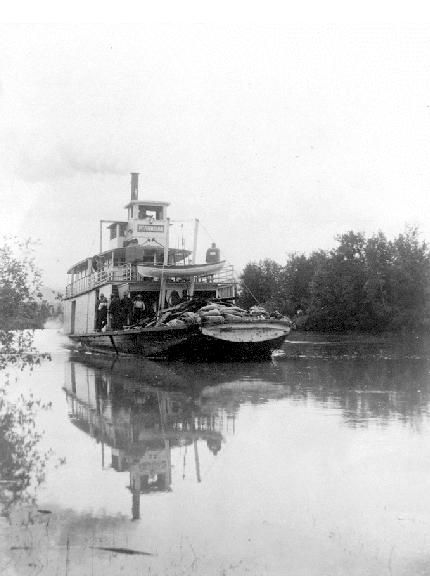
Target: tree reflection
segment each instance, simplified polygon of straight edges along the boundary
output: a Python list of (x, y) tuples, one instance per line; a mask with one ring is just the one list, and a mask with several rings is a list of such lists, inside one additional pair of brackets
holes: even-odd
[(0, 250), (0, 442), (0, 513), (8, 516), (14, 504), (34, 502), (36, 487), (43, 481), (49, 452), (40, 452), (39, 444), (42, 436), (36, 427), (35, 419), (38, 411), (49, 407), (31, 394), (16, 396), (16, 390), (11, 384), (12, 375), (20, 371), (31, 370), (45, 359), (49, 359), (49, 354), (40, 354), (33, 344), (33, 331), (27, 328), (42, 327), (46, 307), (42, 305), (40, 289), (41, 285), (41, 273), (35, 265), (34, 250), (34, 243), (30, 240), (23, 241), (16, 237), (4, 237)]
[(33, 344), (33, 330), (11, 331), (5, 331), (0, 329), (0, 373), (12, 367), (22, 370), (27, 369), (31, 370), (45, 359), (50, 360), (51, 358), (50, 353), (40, 353)]
[(18, 503), (33, 503), (35, 499), (35, 493), (37, 488), (44, 479), (46, 464), (51, 451), (41, 452), (38, 446), (43, 435), (37, 430), (35, 420), (37, 413), (41, 410), (50, 408), (50, 404), (44, 404), (31, 393), (27, 395), (22, 394), (11, 400), (11, 372), (29, 370), (33, 370), (34, 366), (39, 365), (43, 359), (49, 359), (49, 354), (39, 354), (33, 346), (32, 332), (27, 331), (16, 333), (3, 333), (1, 339), (3, 344), (0, 355), (0, 499), (2, 515), (8, 515), (12, 506)]
[(278, 364), (290, 386), (292, 399), (305, 401), (314, 400), (326, 407), (340, 409), (346, 423), (351, 426), (358, 426), (368, 425), (371, 421), (384, 425), (394, 419), (399, 419), (417, 428), (423, 416), (428, 413), (430, 402), (430, 385), (429, 374), (430, 362), (425, 358), (406, 358), (402, 360), (385, 358), (324, 358), (298, 359)]

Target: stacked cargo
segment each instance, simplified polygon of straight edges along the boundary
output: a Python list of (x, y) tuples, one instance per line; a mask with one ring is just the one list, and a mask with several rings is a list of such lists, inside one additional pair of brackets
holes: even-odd
[(207, 323), (214, 324), (218, 324), (242, 321), (249, 316), (245, 310), (236, 306), (227, 305), (223, 303), (215, 302), (202, 307), (198, 312), (203, 324)]
[(265, 309), (259, 306), (255, 306), (248, 311), (224, 300), (211, 300), (191, 299), (191, 300), (165, 310), (158, 320), (154, 320), (145, 324), (146, 327), (157, 326), (183, 327), (193, 325), (209, 325), (253, 322), (264, 319), (269, 319), (269, 315)]
[(195, 324), (201, 325), (210, 324), (219, 324), (239, 322), (252, 322), (253, 316), (244, 309), (225, 301), (212, 301), (208, 302), (192, 300), (187, 302), (166, 310), (157, 323), (157, 325), (165, 325), (173, 327), (184, 326)]

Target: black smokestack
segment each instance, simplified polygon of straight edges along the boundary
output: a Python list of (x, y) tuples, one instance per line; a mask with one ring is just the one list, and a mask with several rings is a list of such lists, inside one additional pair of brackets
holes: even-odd
[(131, 200), (137, 200), (138, 198), (138, 185), (139, 173), (131, 173)]

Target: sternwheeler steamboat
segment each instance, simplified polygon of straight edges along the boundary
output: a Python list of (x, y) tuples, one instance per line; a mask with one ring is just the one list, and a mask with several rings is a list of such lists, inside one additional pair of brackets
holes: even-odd
[[(193, 251), (169, 246), (170, 219), (167, 215), (168, 202), (139, 199), (139, 173), (131, 173), (131, 201), (126, 205), (127, 219), (115, 221), (100, 220), (100, 249), (98, 254), (92, 255), (72, 266), (68, 271), (70, 277), (64, 300), (64, 319), (65, 333), (82, 348), (115, 354), (130, 354), (155, 358), (185, 357), (189, 359), (261, 359), (270, 357), (271, 353), (282, 345), (290, 329), (288, 321), (253, 316), (235, 305), (237, 290), (233, 267), (220, 259), (218, 249), (208, 250), (205, 264), (196, 263), (198, 220), (194, 224)], [(103, 230), (107, 227), (110, 237), (109, 249), (102, 250)]]

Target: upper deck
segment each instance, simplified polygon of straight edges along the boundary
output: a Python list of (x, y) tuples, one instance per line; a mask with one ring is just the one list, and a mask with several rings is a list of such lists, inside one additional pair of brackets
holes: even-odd
[[(107, 266), (91, 273), (76, 277), (66, 286), (66, 290), (65, 299), (69, 299), (107, 284), (116, 284), (131, 283), (135, 284), (136, 290), (147, 291), (160, 291), (160, 279), (155, 279), (141, 276), (138, 272), (137, 264), (126, 263), (115, 266)], [(215, 275), (197, 276), (193, 279), (194, 284), (202, 288), (209, 289), (219, 286), (230, 286), (235, 283), (233, 266), (227, 264), (221, 272)], [(190, 280), (186, 280), (176, 277), (166, 278), (167, 282), (176, 285), (186, 287)]]
[[(140, 285), (132, 287), (138, 290), (160, 290), (160, 280), (155, 278), (142, 277), (137, 270), (138, 264), (182, 265), (190, 255), (193, 263), (196, 250), (197, 222), (196, 220), (194, 246), (193, 251), (186, 250), (182, 241), (183, 248), (169, 247), (169, 231), (171, 224), (167, 214), (168, 202), (163, 201), (138, 199), (138, 173), (131, 173), (131, 199), (125, 207), (127, 211), (127, 220), (100, 220), (100, 250), (98, 254), (85, 258), (69, 269), (70, 280), (66, 288), (65, 299), (69, 299), (107, 284), (135, 283)], [(233, 266), (225, 266), (219, 275), (201, 275), (186, 279), (171, 277), (164, 277), (164, 281), (183, 284), (204, 285), (213, 289), (218, 285), (226, 286), (235, 284)], [(109, 249), (103, 251), (103, 224), (109, 232)]]

